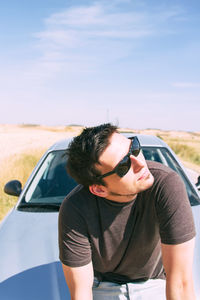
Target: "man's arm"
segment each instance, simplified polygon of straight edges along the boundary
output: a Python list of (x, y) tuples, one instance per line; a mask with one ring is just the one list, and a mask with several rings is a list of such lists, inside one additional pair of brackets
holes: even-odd
[(178, 245), (172, 245), (162, 244), (162, 255), (163, 263), (166, 274), (166, 292), (167, 300), (195, 300), (194, 288), (193, 284), (192, 273), (193, 257), (194, 247), (194, 243), (195, 239), (193, 239)]
[(69, 288), (71, 296), (71, 300), (92, 300), (92, 288), (94, 275), (93, 274), (93, 269), (92, 262), (90, 262), (90, 263), (84, 266), (80, 267), (70, 267), (63, 264), (62, 265), (64, 273), (65, 279)]

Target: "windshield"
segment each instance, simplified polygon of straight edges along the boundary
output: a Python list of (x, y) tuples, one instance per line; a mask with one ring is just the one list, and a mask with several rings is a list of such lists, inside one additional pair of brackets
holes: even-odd
[[(35, 211), (39, 206), (42, 210), (38, 211), (53, 210), (53, 211), (58, 210), (61, 203), (69, 192), (78, 184), (68, 175), (66, 170), (67, 158), (63, 149), (58, 151), (53, 151), (48, 154), (39, 167), (34, 177), (30, 183), (18, 208), (25, 209), (26, 207)], [(142, 151), (146, 159), (159, 162), (171, 168), (177, 172), (182, 178), (186, 186), (187, 191), (188, 195), (191, 205), (195, 205), (199, 204), (199, 198), (196, 192), (185, 175), (183, 171), (170, 152), (165, 148), (143, 147)]]
[(49, 153), (43, 162), (38, 169), (35, 176), (31, 182), (22, 200), (22, 204), (35, 204), (31, 206), (35, 206), (37, 204), (42, 204), (47, 206), (47, 204), (60, 204), (68, 193), (77, 185), (75, 181), (67, 174), (66, 167), (66, 157), (64, 151), (54, 151)]

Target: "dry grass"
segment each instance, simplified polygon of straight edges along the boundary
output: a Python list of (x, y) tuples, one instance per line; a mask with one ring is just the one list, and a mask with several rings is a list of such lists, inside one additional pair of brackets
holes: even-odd
[(160, 134), (160, 136), (173, 150), (177, 155), (183, 162), (185, 165), (191, 168), (200, 174), (200, 134), (194, 133), (185, 133), (185, 135), (181, 134), (176, 134), (172, 133), (174, 134), (168, 135)]
[(16, 204), (17, 198), (18, 197), (10, 196), (4, 193), (3, 189), (5, 184), (9, 181), (14, 179), (18, 179), (22, 184), (22, 186), (24, 185), (30, 174), (38, 161), (46, 149), (36, 149), (38, 150), (33, 150), (29, 153), (22, 153), (13, 155), (3, 161), (1, 165), (1, 170), (4, 170), (4, 172), (0, 172), (0, 220), (4, 217), (11, 208)]

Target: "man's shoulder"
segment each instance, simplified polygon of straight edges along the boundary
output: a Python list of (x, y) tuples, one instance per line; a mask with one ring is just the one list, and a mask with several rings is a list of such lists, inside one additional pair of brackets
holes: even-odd
[(157, 175), (155, 174), (162, 176), (167, 176), (169, 174), (176, 174), (176, 172), (169, 167), (161, 163), (153, 161), (147, 161), (147, 164), (150, 171), (153, 175)]
[(84, 192), (84, 188), (85, 189), (83, 185), (79, 184), (64, 198), (67, 199), (76, 198), (81, 196)]
[(161, 189), (162, 189), (163, 193), (166, 190), (168, 194), (169, 189), (170, 190), (175, 192), (178, 188), (183, 189), (185, 189), (185, 186), (183, 180), (179, 174), (174, 170), (167, 166), (157, 162), (148, 161), (147, 164), (150, 171), (154, 178), (154, 183), (152, 186), (151, 190), (157, 191)]
[(74, 207), (83, 206), (83, 204), (87, 202), (88, 203), (90, 199), (91, 199), (95, 196), (94, 195), (90, 193), (89, 189), (84, 187), (83, 185), (77, 185), (65, 198), (62, 203), (61, 206), (60, 210), (68, 208), (72, 206)]
[(175, 171), (169, 167), (161, 163), (151, 161), (147, 161), (147, 164), (150, 171), (154, 178), (154, 184), (152, 187), (152, 188), (158, 185), (160, 186), (161, 185), (166, 184), (171, 186), (172, 185), (180, 183), (182, 185), (183, 183), (181, 178), (179, 174)]

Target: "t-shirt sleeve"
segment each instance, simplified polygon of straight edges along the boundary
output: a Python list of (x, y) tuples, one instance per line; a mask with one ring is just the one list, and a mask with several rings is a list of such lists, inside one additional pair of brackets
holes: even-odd
[(180, 244), (187, 241), (191, 239), (195, 236), (195, 229), (192, 211), (184, 183), (178, 174), (174, 172), (170, 172), (163, 180), (157, 199), (156, 208), (157, 216), (158, 218), (161, 242), (165, 244)]
[(80, 209), (76, 207), (76, 205), (72, 202), (76, 199), (65, 199), (61, 206), (59, 213), (58, 232), (59, 230), (59, 257), (62, 263), (71, 267), (78, 267), (83, 266), (87, 264), (91, 261), (91, 249), (87, 231), (87, 225)]

